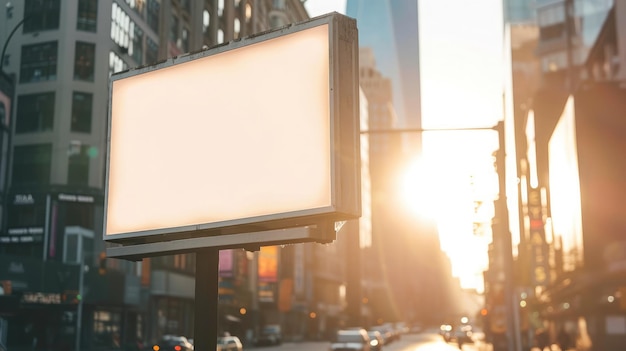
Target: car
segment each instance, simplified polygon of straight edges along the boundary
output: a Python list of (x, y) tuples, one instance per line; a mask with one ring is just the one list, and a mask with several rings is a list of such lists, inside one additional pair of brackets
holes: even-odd
[(453, 329), (451, 325), (449, 324), (442, 324), (440, 327), (440, 335), (443, 336), (443, 337), (446, 342), (450, 342), (452, 339), (453, 335)]
[(243, 350), (243, 346), (241, 341), (240, 340), (237, 336), (221, 336), (223, 337), (218, 337), (217, 342), (217, 351), (241, 351)]
[(367, 332), (370, 339), (370, 345), (371, 351), (381, 351), (383, 347), (384, 343), (384, 340), (380, 332), (375, 330), (371, 330), (367, 331)]
[(168, 335), (164, 335), (157, 343), (152, 346), (152, 351), (194, 351), (194, 346), (189, 341), (186, 337), (182, 336)]
[(380, 332), (383, 339), (383, 343), (386, 345), (391, 344), (393, 341), (393, 334), (391, 330), (388, 326), (382, 325), (378, 325), (380, 326), (373, 326), (370, 330), (375, 330)]
[(360, 328), (356, 329), (341, 330), (337, 331), (336, 335), (330, 346), (330, 351), (371, 351), (370, 337), (365, 329)]
[(260, 346), (265, 345), (280, 345), (282, 342), (282, 338), (281, 329), (280, 325), (266, 325), (261, 331), (259, 336), (256, 341), (256, 344)]

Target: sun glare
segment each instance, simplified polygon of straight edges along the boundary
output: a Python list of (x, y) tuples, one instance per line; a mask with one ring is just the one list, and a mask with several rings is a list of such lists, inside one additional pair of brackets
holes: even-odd
[(429, 160), (425, 158), (419, 158), (410, 163), (405, 171), (402, 179), (400, 192), (404, 203), (415, 215), (432, 219), (436, 219), (439, 211), (440, 191), (442, 184), (440, 178), (436, 177), (434, 164)]

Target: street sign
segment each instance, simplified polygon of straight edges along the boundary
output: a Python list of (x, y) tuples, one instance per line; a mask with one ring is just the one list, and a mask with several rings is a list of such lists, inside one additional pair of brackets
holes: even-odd
[[(275, 232), (292, 228), (313, 228), (300, 237), (284, 234), (285, 242), (328, 241), (329, 235), (319, 228), (331, 228), (336, 221), (359, 218), (360, 214), (360, 177), (358, 47), (356, 21), (335, 12), (327, 15), (199, 52), (184, 55), (150, 66), (125, 71), (110, 76), (110, 88), (105, 195), (104, 241), (124, 246), (123, 252), (113, 248), (107, 250), (108, 257), (164, 254), (164, 245), (151, 245), (199, 238), (192, 244), (175, 246), (180, 251), (211, 247), (232, 247), (281, 243)], [(254, 240), (237, 235), (254, 232)], [(228, 241), (216, 238), (233, 235)]]

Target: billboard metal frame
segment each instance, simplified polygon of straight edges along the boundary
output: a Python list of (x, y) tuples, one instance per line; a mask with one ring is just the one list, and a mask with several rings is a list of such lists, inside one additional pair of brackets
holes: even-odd
[[(107, 256), (133, 259), (177, 252), (186, 252), (202, 248), (256, 247), (266, 245), (303, 242), (314, 242), (327, 243), (334, 240), (334, 223), (360, 217), (361, 213), (360, 174), (360, 144), (358, 68), (358, 34), (355, 20), (337, 13), (331, 13), (313, 19), (231, 42), (198, 52), (186, 54), (152, 65), (123, 71), (112, 75), (109, 81), (109, 100), (105, 194), (105, 210), (103, 240), (108, 243)], [(111, 187), (116, 185), (110, 182), (111, 163), (111, 145), (112, 135), (114, 82), (163, 69), (171, 69), (189, 62), (282, 37), (321, 26), (328, 26), (328, 104), (330, 151), (330, 206), (306, 209), (297, 208), (292, 211), (214, 222), (200, 223), (110, 234), (107, 230), (107, 221), (109, 214), (109, 196)], [(150, 133), (150, 126), (146, 125), (146, 133)], [(175, 206), (164, 201), (163, 206)], [(147, 211), (138, 207), (137, 211)]]

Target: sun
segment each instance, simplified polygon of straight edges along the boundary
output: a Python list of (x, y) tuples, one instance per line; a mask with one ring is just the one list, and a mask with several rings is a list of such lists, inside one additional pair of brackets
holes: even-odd
[(404, 204), (415, 216), (424, 217), (433, 220), (437, 219), (441, 203), (441, 192), (443, 184), (441, 178), (437, 177), (438, 172), (433, 162), (426, 158), (420, 157), (409, 163), (402, 176), (399, 190)]
[[(489, 184), (493, 182), (492, 171), (484, 174), (477, 170), (491, 165), (473, 158), (463, 151), (453, 156), (440, 151), (444, 148), (439, 146), (437, 155), (425, 153), (408, 163), (402, 175), (399, 183), (401, 198), (406, 208), (418, 218), (436, 222), (442, 250), (453, 260), (453, 275), (460, 278), (462, 286), (482, 289), (482, 272), (486, 269), (488, 237), (477, 237), (473, 232), (473, 224), (476, 220), (474, 209), (474, 200), (483, 197), (478, 194), (490, 189), (477, 189), (469, 175), (474, 175)], [(468, 150), (461, 145), (458, 150)]]

